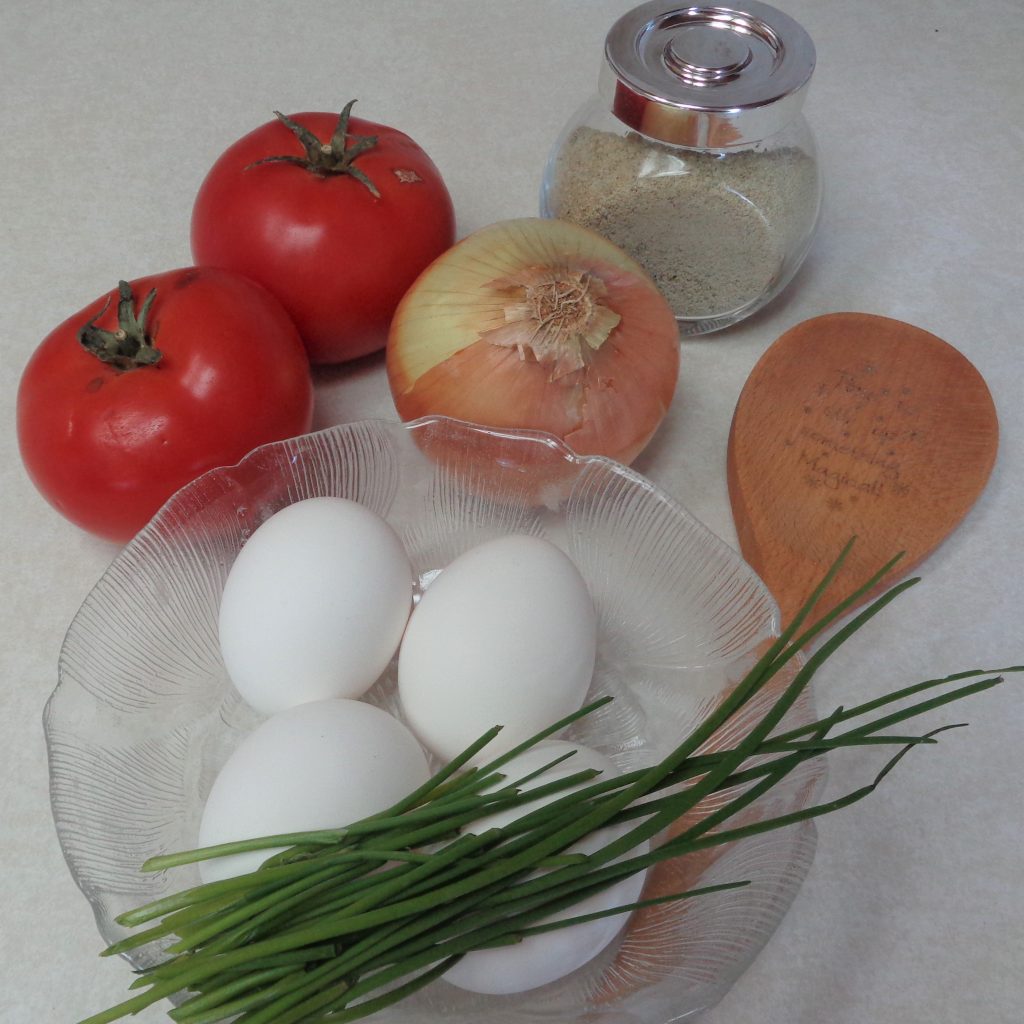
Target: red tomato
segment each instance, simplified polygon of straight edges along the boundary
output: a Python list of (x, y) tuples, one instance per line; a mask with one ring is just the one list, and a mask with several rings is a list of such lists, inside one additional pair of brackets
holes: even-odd
[[(117, 290), (97, 300), (53, 330), (38, 347), (22, 375), (17, 402), (18, 437), (23, 461), (36, 487), (59, 512), (86, 530), (115, 541), (129, 540), (176, 490), (210, 468), (234, 463), (256, 445), (305, 433), (311, 425), (313, 394), (308, 362), (295, 326), (275, 298), (253, 282), (220, 269), (184, 268), (130, 282), (132, 302), (120, 302)], [(132, 330), (126, 340), (110, 334), (137, 315), (144, 321), (142, 332), (157, 350), (145, 349), (133, 361), (155, 361), (128, 369), (131, 358), (105, 362), (86, 348), (79, 333), (95, 319), (97, 343), (133, 347)], [(154, 289), (151, 307), (143, 314), (143, 302)]]
[(191, 244), (196, 264), (221, 266), (248, 276), (274, 293), (293, 317), (313, 363), (335, 363), (358, 357), (383, 348), (392, 314), (405, 291), (422, 270), (454, 241), (454, 217), (451, 199), (436, 167), (417, 144), (396, 129), (347, 116), (351, 103), (342, 114), (303, 113), (267, 123), (236, 142), (217, 160), (200, 188), (192, 215)]

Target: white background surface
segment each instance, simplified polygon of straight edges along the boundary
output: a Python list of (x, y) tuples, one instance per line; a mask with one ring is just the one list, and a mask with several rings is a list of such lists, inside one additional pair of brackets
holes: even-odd
[[(595, 85), (604, 34), (630, 0), (332, 0), (328, 2), (0, 2), (0, 59), (3, 163), (0, 175), (0, 329), (3, 610), (0, 619), (0, 1021), (7, 1024), (70, 1022), (123, 998), (130, 976), (125, 963), (98, 960), (100, 944), (87, 903), (71, 882), (51, 825), (40, 715), (54, 680), (60, 642), (75, 610), (118, 550), (65, 524), (33, 491), (21, 469), (13, 434), (15, 391), (22, 366), (48, 330), (118, 281), (187, 264), (190, 205), (202, 177), (223, 147), (279, 110), (333, 109), (358, 96), (357, 114), (402, 128), (422, 144), (442, 170), (456, 203), (460, 235), (497, 219), (535, 214), (539, 179), (549, 145), (570, 113)], [(818, 136), (828, 187), (825, 217), (807, 265), (787, 293), (751, 322), (722, 335), (683, 343), (680, 391), (661, 433), (636, 465), (734, 545), (725, 478), (725, 446), (732, 409), (751, 366), (774, 338), (802, 319), (839, 309), (873, 312), (917, 323), (963, 350), (990, 382), (1001, 420), (1002, 448), (989, 487), (958, 532), (922, 567), (926, 578), (830, 667), (819, 688), (821, 705), (856, 702), (887, 687), (966, 667), (1024, 662), (1024, 483), (1024, 261), (1022, 188), (1024, 80), (1019, 48), (1024, 21), (1021, 1), (788, 0), (784, 6), (816, 39), (819, 63), (805, 111)], [(870, 800), (822, 822), (818, 855), (803, 891), (769, 946), (706, 1022), (1008, 1024), (1024, 1019), (1024, 802), (1020, 794), (1024, 680), (1019, 677), (941, 721), (969, 719), (973, 726), (916, 755)], [(393, 413), (379, 357), (318, 374), (317, 425)], [(864, 781), (878, 759), (869, 753), (833, 765), (830, 793)], [(166, 1021), (164, 1009), (151, 1009), (139, 1021)]]

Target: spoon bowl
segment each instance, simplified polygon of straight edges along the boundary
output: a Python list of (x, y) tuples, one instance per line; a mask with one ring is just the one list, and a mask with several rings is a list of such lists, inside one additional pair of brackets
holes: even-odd
[(847, 593), (901, 550), (905, 556), (877, 590), (885, 589), (930, 554), (962, 520), (984, 488), (994, 464), (998, 443), (998, 423), (992, 398), (980, 373), (958, 350), (932, 334), (902, 321), (861, 313), (836, 313), (808, 320), (787, 331), (764, 353), (746, 382), (735, 409), (728, 446), (728, 486), (742, 554), (771, 589), (787, 622), (851, 535), (859, 539), (833, 585), (832, 594)]

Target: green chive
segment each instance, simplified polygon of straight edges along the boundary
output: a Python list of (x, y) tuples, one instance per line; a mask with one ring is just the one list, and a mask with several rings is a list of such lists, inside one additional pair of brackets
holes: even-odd
[[(118, 916), (118, 923), (132, 927), (158, 922), (108, 947), (106, 955), (121, 953), (172, 935), (178, 937), (159, 964), (142, 972), (132, 986), (141, 993), (79, 1024), (110, 1024), (180, 991), (194, 993), (169, 1015), (179, 1024), (212, 1024), (237, 1015), (237, 1024), (342, 1024), (374, 1014), (433, 982), (469, 951), (517, 943), (540, 933), (675, 900), (694, 898), (746, 884), (743, 880), (648, 899), (578, 916), (570, 912), (581, 900), (659, 862), (830, 814), (869, 796), (912, 748), (934, 744), (949, 725), (920, 735), (888, 732), (895, 726), (999, 685), (1007, 673), (1024, 671), (1023, 665), (994, 671), (970, 670), (914, 684), (782, 733), (779, 725), (827, 659), (917, 579), (894, 585), (839, 627), (811, 654), (804, 653), (892, 571), (897, 557), (816, 620), (811, 616), (850, 553), (849, 542), (790, 624), (709, 716), (658, 764), (606, 780), (590, 769), (543, 782), (544, 773), (565, 759), (559, 758), (519, 779), (508, 779), (502, 770), (514, 757), (608, 703), (602, 697), (479, 767), (469, 765), (500, 731), (492, 728), (418, 789), (383, 811), (342, 828), (278, 835), (150, 858), (142, 870), (157, 871), (216, 857), (261, 850), (273, 851), (260, 868), (246, 875), (190, 888)], [(898, 746), (873, 781), (829, 801), (739, 826), (736, 816), (787, 779), (805, 762), (846, 746)], [(727, 748), (698, 754), (801, 652), (806, 658), (760, 718)], [(601, 829), (629, 822), (629, 829), (586, 856), (572, 851), (575, 843)], [(664, 829), (714, 795), (719, 806), (667, 840)], [(511, 809), (523, 811), (503, 828), (472, 827), (493, 814)]]

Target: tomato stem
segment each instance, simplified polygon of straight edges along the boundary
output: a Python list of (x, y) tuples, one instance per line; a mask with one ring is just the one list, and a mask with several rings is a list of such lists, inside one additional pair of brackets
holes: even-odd
[(109, 297), (100, 311), (78, 330), (78, 338), (83, 347), (102, 361), (126, 371), (156, 364), (162, 357), (161, 351), (155, 347), (146, 332), (146, 321), (156, 295), (156, 289), (150, 290), (136, 315), (132, 290), (128, 282), (121, 280), (118, 284), (118, 327), (114, 332), (96, 327), (96, 322), (108, 309), (111, 301)]
[(380, 198), (380, 193), (369, 177), (359, 168), (353, 165), (356, 159), (377, 144), (378, 136), (362, 136), (350, 135), (348, 131), (351, 110), (356, 100), (351, 100), (341, 112), (337, 125), (330, 141), (325, 143), (306, 127), (278, 111), (274, 111), (275, 116), (297, 137), (305, 152), (305, 156), (279, 155), (262, 158), (247, 166), (252, 167), (267, 163), (282, 162), (295, 164), (312, 173), (323, 176), (346, 174), (363, 184), (375, 198)]

